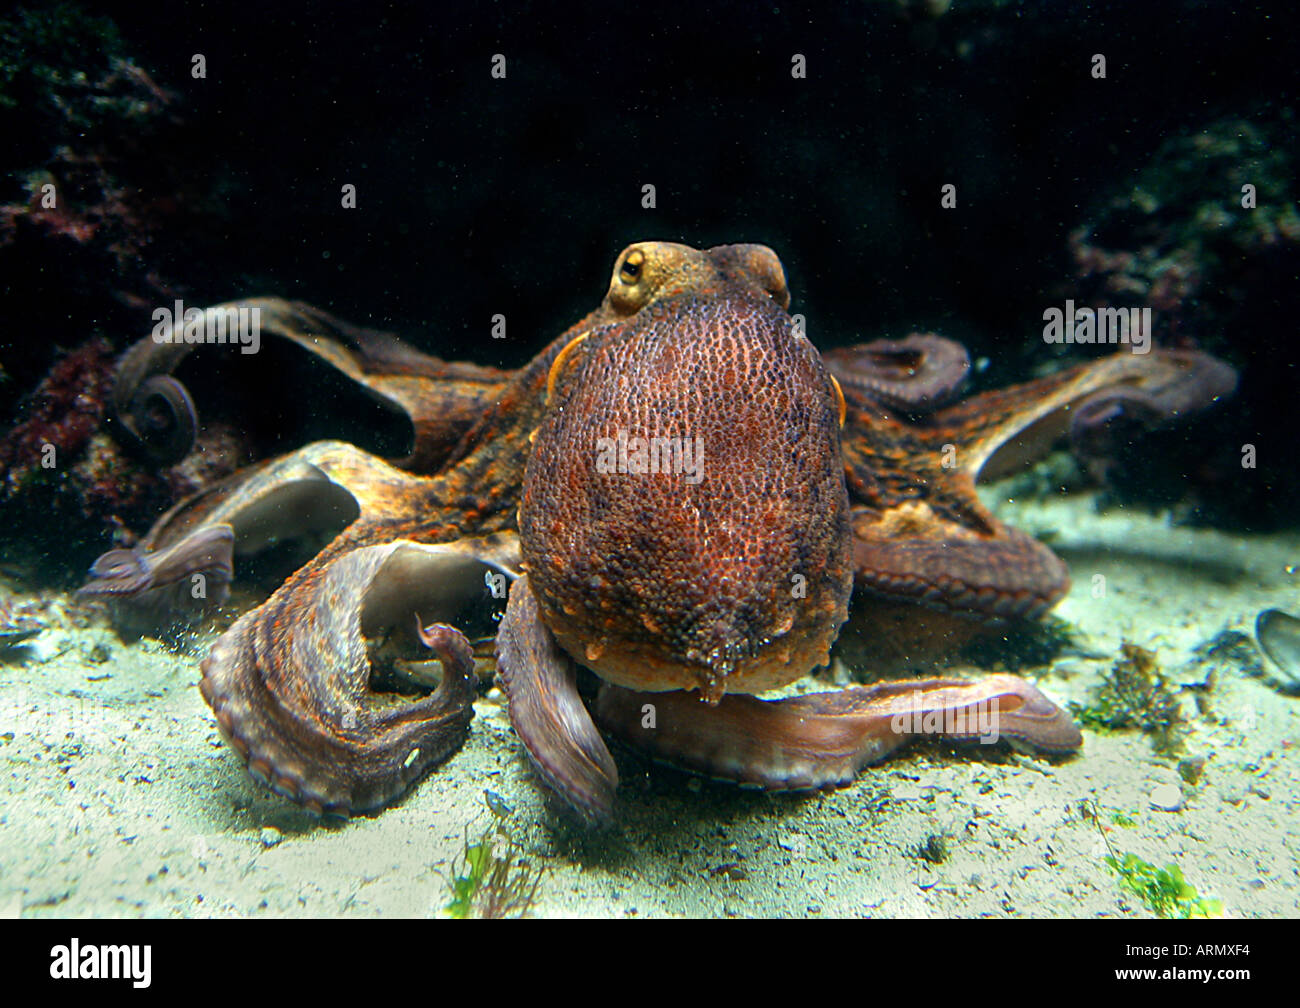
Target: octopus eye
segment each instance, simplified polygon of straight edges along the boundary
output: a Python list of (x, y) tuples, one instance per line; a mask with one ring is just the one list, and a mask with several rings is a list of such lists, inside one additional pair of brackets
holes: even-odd
[(624, 283), (633, 284), (637, 282), (641, 275), (645, 257), (643, 252), (639, 249), (631, 251), (621, 265), (619, 274), (620, 278)]

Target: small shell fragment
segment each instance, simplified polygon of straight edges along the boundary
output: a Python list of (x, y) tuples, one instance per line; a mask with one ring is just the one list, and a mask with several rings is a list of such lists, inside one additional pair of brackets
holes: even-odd
[(1300, 619), (1279, 609), (1268, 609), (1261, 612), (1257, 618), (1255, 627), (1256, 637), (1261, 649), (1286, 676), (1291, 682), (1300, 683)]
[(41, 632), (45, 624), (34, 615), (7, 601), (0, 602), (0, 653), (16, 648)]
[(489, 808), (493, 815), (499, 818), (506, 818), (510, 816), (513, 810), (503, 798), (495, 792), (489, 789), (485, 789), (484, 794), (485, 800)]
[(41, 627), (14, 627), (6, 626), (0, 628), (0, 651), (5, 651), (18, 646), (33, 637), (40, 632)]

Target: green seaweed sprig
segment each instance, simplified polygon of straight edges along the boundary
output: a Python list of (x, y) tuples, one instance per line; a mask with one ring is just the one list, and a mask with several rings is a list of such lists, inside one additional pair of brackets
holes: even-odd
[[(1121, 888), (1135, 896), (1156, 916), (1168, 919), (1194, 919), (1219, 918), (1223, 916), (1223, 906), (1220, 900), (1201, 896), (1195, 887), (1184, 879), (1181, 868), (1174, 862), (1160, 868), (1130, 852), (1121, 857), (1112, 845), (1101, 822), (1097, 804), (1094, 800), (1089, 805), (1089, 812), (1108, 850), (1103, 862), (1116, 877)], [(1124, 815), (1120, 825), (1131, 825), (1133, 821)], [(1116, 812), (1111, 821), (1119, 821), (1121, 814)]]
[(474, 843), (469, 842), (467, 833), (465, 847), (454, 864), (451, 882), (452, 898), (446, 909), (452, 917), (461, 919), (469, 917), (476, 897), (488, 872), (492, 859), (492, 840), (489, 835)]
[(1121, 861), (1115, 855), (1107, 855), (1103, 860), (1119, 880), (1121, 887), (1138, 897), (1153, 913), (1162, 918), (1184, 919), (1199, 918), (1218, 918), (1223, 916), (1223, 908), (1220, 900), (1201, 897), (1195, 887), (1185, 881), (1179, 865), (1172, 863), (1160, 868), (1130, 852)]
[(461, 919), (472, 917), (495, 919), (525, 916), (535, 901), (543, 870), (528, 860), (508, 827), (509, 807), (494, 793), (486, 790), (485, 799), (494, 817), (494, 824), (472, 842), (467, 827), (464, 848), (453, 862), (449, 883), (452, 898), (445, 908), (451, 917)]

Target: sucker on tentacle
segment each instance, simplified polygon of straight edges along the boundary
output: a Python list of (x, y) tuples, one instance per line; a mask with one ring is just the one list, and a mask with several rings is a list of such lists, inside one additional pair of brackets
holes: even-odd
[[(240, 339), (251, 326), (259, 344), (268, 337), (290, 343), (336, 370), (409, 419), (413, 437), (411, 452), (399, 462), (412, 471), (430, 471), (445, 463), (462, 438), (496, 400), (512, 374), (492, 367), (444, 361), (421, 353), (389, 333), (351, 325), (311, 305), (274, 298), (250, 298), (196, 310), (193, 320), (174, 318), (171, 329), (137, 342), (124, 354), (118, 367), (113, 392), (114, 412), (127, 441), (141, 445), (162, 465), (174, 464), (191, 451), (200, 421), (190, 392), (172, 374), (191, 354), (206, 355), (248, 351)], [(222, 339), (191, 341), (184, 330), (192, 324), (201, 333), (218, 334)]]
[(375, 623), (370, 632), (400, 620), (398, 598), (409, 598), (412, 605), (427, 604), (405, 592), (382, 601), (382, 614), (366, 603), (392, 579), (412, 585), (411, 574), (427, 564), (432, 575), (442, 559), (436, 548), (401, 542), (352, 551), (323, 569), (310, 570), (286, 583), (262, 606), (238, 620), (217, 642), (202, 668), (201, 690), (223, 733), (246, 761), (251, 774), (281, 794), (319, 813), (345, 815), (377, 809), (397, 799), (428, 771), (458, 749), (468, 734), (477, 684), (470, 644), (454, 627), (436, 624), (421, 633), (443, 664), (442, 682), (433, 694), (416, 700), (372, 691), (363, 616)]
[(956, 342), (928, 333), (913, 333), (901, 340), (877, 340), (866, 344), (827, 351), (823, 355), (828, 367), (853, 397), (860, 402), (875, 402), (903, 412), (925, 413), (948, 402), (959, 393), (969, 374), (970, 362), (966, 349)]
[(1011, 739), (1049, 753), (1068, 753), (1082, 746), (1082, 736), (1067, 712), (1056, 706), (1029, 682), (1011, 675), (994, 675), (975, 681), (952, 679), (907, 680), (805, 695), (783, 700), (764, 700), (742, 695), (726, 696), (711, 710), (687, 693), (639, 693), (604, 683), (595, 705), (598, 722), (629, 745), (702, 774), (768, 790), (810, 790), (849, 784), (862, 768), (884, 758), (908, 740), (923, 735), (987, 742)]

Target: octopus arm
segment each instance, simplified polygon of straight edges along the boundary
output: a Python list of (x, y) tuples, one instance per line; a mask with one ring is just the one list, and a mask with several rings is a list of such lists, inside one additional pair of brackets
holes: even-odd
[(779, 700), (764, 700), (749, 696), (728, 695), (715, 707), (707, 707), (688, 693), (640, 693), (605, 684), (595, 705), (599, 723), (631, 746), (705, 775), (767, 790), (809, 790), (847, 785), (864, 766), (880, 761), (911, 738), (923, 735), (989, 743), (1008, 739), (1048, 753), (1069, 753), (1082, 746), (1082, 736), (1070, 717), (1029, 682), (1011, 675), (993, 675), (981, 680), (935, 679), (885, 683)]
[(497, 641), (498, 681), (508, 699), (510, 719), (538, 773), (584, 818), (595, 823), (608, 821), (612, 817), (614, 796), (618, 783), (617, 769), (579, 696), (576, 685), (576, 665), (562, 650), (541, 621), (536, 600), (524, 576), (514, 583)]
[(1122, 352), (1036, 380), (976, 395), (929, 417), (926, 426), (927, 441), (937, 444), (943, 440), (958, 445), (957, 466), (977, 478), (988, 480), (1007, 474), (1043, 455), (1068, 432), (1077, 444), (1087, 431), (1115, 412), (1105, 406), (1123, 401), (1147, 427), (1182, 418), (1204, 409), (1232, 393), (1236, 384), (1236, 371), (1216, 358), (1198, 351), (1160, 349), (1144, 354)]
[(274, 298), (251, 298), (188, 311), (130, 347), (119, 363), (113, 393), (114, 412), (126, 440), (140, 446), (161, 465), (172, 465), (193, 450), (199, 426), (198, 410), (188, 389), (172, 373), (191, 355), (238, 353), (256, 355), (264, 336), (291, 343), (346, 376), (378, 400), (409, 419), (412, 429), (411, 453), (395, 462), (412, 471), (432, 472), (445, 461), (465, 433), (497, 399), (513, 373), (466, 363), (448, 362), (422, 353), (389, 333), (354, 326), (306, 303)]
[[(432, 768), (459, 749), (468, 734), (478, 682), (470, 643), (450, 622), (469, 604), (488, 595), (484, 574), (500, 570), (461, 544), (427, 545), (401, 540), (355, 550), (322, 567), (314, 564), (291, 579), (264, 604), (241, 618), (219, 639), (202, 665), (201, 691), (223, 733), (257, 780), (315, 812), (344, 816), (376, 809), (395, 801)], [(431, 694), (415, 698), (377, 688), (372, 657), (379, 642), (393, 633), (431, 648), (442, 667), (441, 681)]]

